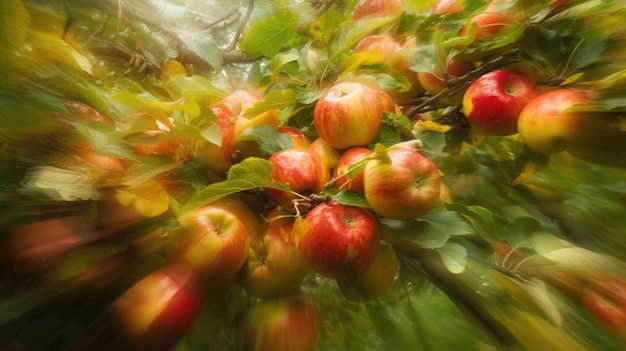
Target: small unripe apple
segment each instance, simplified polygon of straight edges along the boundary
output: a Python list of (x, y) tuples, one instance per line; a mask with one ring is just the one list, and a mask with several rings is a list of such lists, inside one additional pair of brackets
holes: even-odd
[(476, 79), (468, 88), (464, 94), (463, 103), (464, 112), (471, 125), (484, 133), (501, 136), (510, 135), (517, 133), (517, 121), (521, 111), (529, 101), (542, 94), (533, 81), (523, 73), (518, 71), (506, 69), (498, 69), (485, 74)]
[(419, 217), (433, 208), (438, 202), (441, 189), (441, 178), (439, 170), (435, 163), (415, 150), (403, 147), (394, 148), (387, 150), (383, 145), (377, 145), (373, 157), (366, 165), (364, 172), (364, 191), (366, 199), (374, 211), (382, 216), (395, 219), (409, 219)]
[(380, 244), (380, 227), (377, 219), (374, 215), (364, 208), (348, 206), (340, 204), (334, 201), (317, 205), (303, 219), (297, 223), (295, 228), (299, 249), (305, 261), (314, 271), (323, 276), (331, 278), (336, 278), (346, 271), (365, 272), (374, 260)]
[(307, 149), (286, 149), (273, 154), (268, 160), (274, 167), (273, 180), (279, 183), (288, 185), (290, 191), (274, 188), (266, 188), (265, 190), (267, 195), (272, 202), (286, 210), (292, 212), (307, 212), (307, 206), (295, 206), (294, 201), (302, 198), (296, 194), (307, 196), (313, 193), (317, 193), (321, 192), (330, 180), (330, 171), (326, 165), (319, 156)]
[(382, 126), (383, 112), (395, 112), (396, 106), (391, 96), (383, 90), (373, 88), (363, 83), (355, 82), (340, 82), (332, 86), (320, 97), (314, 109), (313, 122), (317, 133), (333, 147), (340, 149), (345, 149), (352, 146), (365, 146), (375, 140)]

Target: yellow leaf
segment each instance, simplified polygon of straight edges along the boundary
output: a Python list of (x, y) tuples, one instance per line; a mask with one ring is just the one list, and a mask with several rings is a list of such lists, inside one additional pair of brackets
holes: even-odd
[(530, 161), (525, 164), (523, 172), (519, 174), (517, 178), (512, 181), (513, 185), (518, 185), (531, 178), (536, 171), (537, 168), (535, 163), (531, 161)]
[(169, 207), (169, 195), (163, 186), (157, 182), (151, 179), (147, 180), (147, 181), (118, 190), (115, 196), (116, 200), (121, 204), (125, 206), (132, 205), (137, 212), (146, 217), (155, 217), (165, 212)]
[(441, 132), (439, 133), (444, 133), (450, 130), (452, 126), (446, 125), (442, 125), (433, 121), (428, 120), (426, 121), (418, 121), (416, 124), (416, 128), (418, 132), (430, 131)]
[(167, 80), (171, 79), (172, 77), (181, 76), (186, 76), (187, 74), (185, 67), (177, 60), (170, 60), (160, 68), (160, 70), (164, 78)]
[(362, 52), (356, 52), (347, 57), (344, 61), (343, 59), (341, 70), (345, 73), (351, 72), (356, 70), (363, 66), (367, 66), (378, 65), (382, 63), (382, 53), (374, 51), (364, 51)]

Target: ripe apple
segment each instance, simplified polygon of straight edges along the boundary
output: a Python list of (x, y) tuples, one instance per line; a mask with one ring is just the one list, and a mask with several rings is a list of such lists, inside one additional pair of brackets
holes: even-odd
[(349, 189), (360, 193), (364, 193), (364, 177), (362, 172), (349, 179), (347, 173), (351, 171), (351, 166), (357, 162), (360, 161), (374, 153), (369, 148), (356, 146), (344, 151), (339, 160), (333, 174), (333, 178), (337, 184), (343, 189)]
[(307, 136), (300, 130), (296, 128), (287, 126), (282, 126), (277, 129), (279, 133), (289, 136), (292, 141), (292, 148), (299, 149), (308, 149), (311, 143)]
[(284, 298), (261, 300), (249, 309), (245, 318), (245, 350), (254, 351), (310, 351), (314, 350), (319, 332), (320, 317), (317, 307), (313, 301), (306, 297), (300, 296), (290, 296)]
[(241, 275), (243, 287), (251, 296), (265, 298), (289, 295), (297, 291), (309, 270), (300, 253), (295, 242), (293, 231), (295, 220), (294, 216), (280, 217), (278, 210), (274, 208), (268, 213), (264, 233), (251, 238), (250, 249), (247, 261), (244, 265)]
[(626, 283), (622, 282), (608, 281), (610, 282), (604, 282), (600, 285), (590, 284), (582, 290), (580, 298), (582, 305), (591, 313), (612, 333), (626, 341), (626, 307)]
[[(446, 88), (447, 88), (445, 80), (451, 78), (459, 78), (475, 68), (474, 64), (471, 62), (458, 60), (457, 58), (451, 57), (445, 65), (445, 72), (441, 69), (436, 69), (432, 72), (417, 72), (418, 81), (425, 91), (434, 96)], [(464, 90), (462, 90), (451, 96), (444, 96), (439, 99), (440, 102), (444, 104), (453, 106), (462, 104), (464, 94)]]
[(313, 123), (318, 134), (323, 138), (333, 147), (340, 149), (345, 149), (352, 146), (365, 146), (372, 142), (377, 137), (382, 125), (383, 111), (395, 112), (395, 103), (388, 93), (380, 89), (373, 88), (363, 83), (355, 82), (339, 82), (329, 88), (319, 99), (314, 109)]
[(354, 52), (364, 52), (369, 51), (378, 53), (380, 56), (380, 63), (388, 65), (399, 72), (403, 74), (411, 85), (410, 89), (406, 91), (390, 91), (389, 94), (393, 97), (395, 101), (400, 103), (407, 100), (415, 97), (422, 89), (417, 76), (415, 72), (410, 69), (410, 62), (417, 49), (415, 37), (410, 38), (403, 43), (397, 38), (388, 34), (374, 34), (364, 37), (354, 48)]
[(226, 196), (214, 201), (209, 204), (210, 206), (222, 208), (234, 214), (246, 227), (249, 236), (254, 237), (262, 234), (265, 230), (263, 225), (264, 221), (260, 214), (260, 209), (256, 208), (256, 204), (252, 203), (250, 199), (246, 198), (244, 193), (238, 193)]
[(389, 289), (396, 277), (399, 267), (399, 261), (393, 246), (387, 243), (381, 242), (380, 247), (370, 267), (364, 273), (346, 272), (336, 279), (343, 296), (353, 301), (367, 301), (382, 296)]
[(360, 0), (356, 5), (353, 12), (353, 18), (355, 21), (378, 18), (390, 18), (399, 19), (402, 15), (404, 11), (404, 7), (401, 0)]
[(380, 244), (380, 227), (376, 217), (366, 209), (362, 208), (343, 205), (333, 200), (329, 202), (320, 204), (315, 207), (300, 221), (296, 225), (295, 230), (298, 242), (298, 247), (305, 261), (314, 271), (323, 276), (331, 278), (336, 278), (346, 271), (351, 270), (358, 273), (366, 271), (374, 260)]
[(133, 147), (140, 156), (157, 155), (166, 155), (170, 157), (174, 157), (181, 146), (179, 140), (163, 138), (165, 139), (160, 138), (168, 131), (156, 129), (157, 130), (145, 130), (133, 144)]
[(498, 69), (480, 76), (469, 86), (464, 95), (463, 102), (464, 113), (472, 126), (487, 134), (502, 136), (511, 135), (517, 133), (517, 122), (520, 112), (530, 100), (542, 94), (532, 79), (522, 72), (506, 69)]
[(394, 148), (387, 150), (383, 145), (377, 145), (373, 157), (366, 165), (364, 172), (364, 193), (367, 200), (374, 211), (382, 216), (394, 219), (408, 219), (418, 217), (424, 214), (434, 207), (438, 203), (441, 187), (441, 177), (437, 166), (429, 159), (413, 149), (402, 147)]
[(492, 1), (485, 11), (473, 17), (469, 21), (462, 29), (460, 35), (463, 36), (467, 36), (472, 28), (475, 28), (474, 39), (478, 40), (496, 36), (501, 33), (509, 27), (515, 22), (511, 14), (498, 9), (498, 1)]
[(342, 150), (337, 149), (329, 145), (325, 139), (321, 138), (318, 138), (313, 141), (309, 147), (309, 150), (319, 156), (326, 165), (330, 170), (334, 169), (337, 165), (337, 163), (342, 154)]
[(227, 279), (233, 277), (243, 265), (249, 252), (249, 236), (245, 224), (231, 212), (222, 208), (211, 206), (204, 206), (184, 214), (179, 219), (181, 228), (169, 234), (171, 248), (174, 252), (172, 260), (183, 262), (205, 279)]
[(520, 113), (518, 120), (518, 130), (521, 139), (528, 147), (540, 153), (549, 154), (557, 153), (565, 150), (568, 144), (575, 136), (577, 132), (579, 121), (585, 113), (579, 109), (590, 104), (590, 97), (585, 91), (563, 88), (546, 92), (528, 102)]
[(434, 14), (452, 14), (461, 12), (463, 9), (460, 0), (438, 0), (433, 7), (432, 12)]
[(295, 207), (294, 201), (302, 198), (293, 192), (305, 196), (321, 192), (330, 180), (330, 171), (319, 156), (307, 149), (286, 149), (273, 154), (268, 160), (274, 167), (273, 180), (282, 184), (288, 184), (291, 191), (287, 191), (275, 188), (266, 188), (265, 191), (270, 200), (285, 210), (292, 212), (304, 212), (308, 209), (306, 205)]
[(187, 267), (176, 265), (165, 265), (165, 266), (149, 274), (125, 291), (113, 302), (111, 306), (116, 322), (130, 341), (143, 349), (156, 350), (170, 350), (189, 332), (200, 316), (205, 304), (204, 289), (196, 278)]

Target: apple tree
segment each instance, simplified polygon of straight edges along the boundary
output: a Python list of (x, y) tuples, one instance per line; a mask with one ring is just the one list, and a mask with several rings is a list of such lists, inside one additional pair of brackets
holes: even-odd
[(626, 215), (626, 154), (625, 9), (617, 1), (585, 0), (310, 0), (183, 0), (76, 1), (6, 0), (0, 8), (0, 349), (15, 350), (502, 350), (621, 350), (626, 344)]

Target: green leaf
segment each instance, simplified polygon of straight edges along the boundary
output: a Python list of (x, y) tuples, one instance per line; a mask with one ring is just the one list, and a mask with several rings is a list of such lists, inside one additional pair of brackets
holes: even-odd
[(461, 273), (464, 271), (467, 264), (467, 251), (464, 246), (457, 243), (449, 242), (442, 247), (436, 250), (440, 255), (445, 266), (450, 272), (456, 274)]
[(369, 204), (363, 195), (357, 192), (350, 190), (343, 190), (338, 193), (332, 196), (332, 198), (343, 205), (360, 207), (365, 208), (370, 208)]
[(300, 54), (297, 50), (293, 49), (287, 52), (283, 52), (276, 55), (272, 58), (270, 62), (270, 66), (272, 70), (274, 76), (278, 75), (283, 68), (287, 65), (292, 62), (297, 61), (301, 58)]
[(422, 248), (427, 249), (439, 248), (445, 245), (449, 238), (449, 235), (430, 223), (425, 221), (413, 220), (405, 221), (380, 218), (381, 228), (381, 234), (383, 239), (397, 248), (407, 250), (413, 250)]
[(443, 151), (446, 145), (446, 135), (447, 134), (430, 130), (425, 131), (421, 131), (416, 134), (415, 138), (421, 140), (423, 144), (422, 149), (421, 147), (420, 152), (429, 158), (434, 160), (435, 159), (448, 156), (448, 153)]
[(294, 104), (297, 102), (296, 95), (295, 91), (288, 89), (284, 89), (280, 90), (274, 90), (265, 95), (262, 101), (257, 102), (253, 106), (246, 110), (244, 117), (250, 117), (257, 116), (262, 113), (270, 110), (277, 109), (281, 109), (290, 104)]
[(470, 235), (475, 233), (475, 229), (468, 221), (468, 220), (458, 213), (453, 211), (443, 211), (433, 210), (418, 219), (429, 223), (433, 228), (433, 229), (450, 236)]
[(293, 146), (293, 142), (291, 138), (285, 134), (281, 133), (274, 127), (266, 125), (259, 126), (248, 128), (243, 131), (239, 138), (241, 140), (254, 140), (257, 142), (260, 152), (271, 155), (281, 150), (290, 148)]
[(184, 43), (188, 50), (192, 52), (209, 64), (213, 69), (217, 71), (221, 70), (222, 64), (222, 60), (221, 51), (218, 45), (213, 38), (213, 37), (203, 32), (181, 32), (178, 36), (183, 43)]
[(281, 10), (276, 15), (268, 17), (254, 24), (249, 28), (240, 44), (240, 50), (244, 51), (252, 58), (257, 58), (264, 56), (271, 58), (280, 52), (283, 47), (296, 33), (299, 17), (297, 14), (286, 10)]
[(0, 134), (10, 135), (29, 132), (44, 132), (49, 130), (52, 126), (51, 121), (45, 113), (33, 106), (31, 102), (19, 96), (13, 94), (9, 92), (0, 90)]
[(407, 334), (402, 332), (405, 329), (395, 321), (385, 305), (383, 305), (374, 301), (365, 304), (367, 313), (371, 321), (378, 333), (383, 339), (385, 343), (385, 350), (396, 351), (413, 350), (414, 348), (415, 341), (410, 339)]
[(604, 56), (607, 46), (607, 42), (602, 40), (593, 41), (589, 41), (581, 40), (575, 48), (573, 54), (571, 64), (571, 69), (577, 69), (582, 68), (591, 64)]
[(288, 189), (288, 187), (279, 184), (272, 181), (272, 177), (274, 169), (272, 164), (268, 161), (264, 159), (255, 157), (250, 157), (238, 164), (232, 166), (229, 170), (227, 180), (210, 184), (196, 192), (184, 205), (181, 211), (184, 213), (207, 204), (228, 195), (247, 190), (264, 187), (274, 187), (282, 189)]

